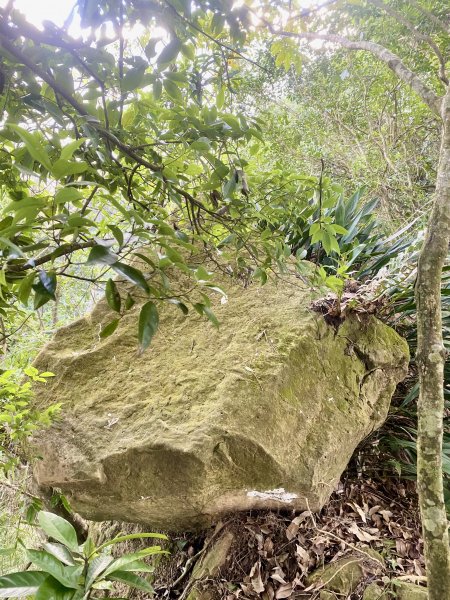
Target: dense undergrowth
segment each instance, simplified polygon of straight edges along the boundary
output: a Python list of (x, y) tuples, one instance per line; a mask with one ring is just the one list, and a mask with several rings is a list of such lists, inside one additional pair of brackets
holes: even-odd
[[(416, 220), (388, 235), (376, 214), (377, 201), (361, 202), (362, 189), (346, 199), (341, 195), (337, 203), (322, 211), (322, 222), (339, 224), (346, 232), (336, 236), (340, 252), (323, 252), (320, 242), (312, 243), (311, 228), (313, 221), (308, 223), (309, 228), (298, 219), (287, 225), (287, 235), (294, 252), (315, 262), (324, 268), (325, 274), (321, 276), (336, 292), (339, 299), (343, 295), (345, 278), (357, 280), (361, 285), (361, 292), (355, 302), (377, 303), (377, 316), (397, 330), (408, 342), (411, 359), (408, 379), (398, 386), (387, 421), (380, 431), (376, 432), (363, 444), (366, 454), (362, 459), (364, 468), (373, 474), (375, 469), (379, 476), (393, 476), (416, 479), (417, 406), (419, 391), (415, 362), (417, 343), (415, 284), (420, 246), (424, 235), (423, 227)], [(446, 361), (444, 373), (444, 389), (446, 404), (446, 412), (444, 420), (443, 468), (445, 493), (448, 513), (450, 509), (450, 362)], [(442, 297), (443, 336), (446, 349), (450, 351), (450, 264), (444, 267), (442, 281)], [(315, 219), (320, 219), (319, 214), (314, 214)], [(377, 460), (372, 460), (375, 453)]]

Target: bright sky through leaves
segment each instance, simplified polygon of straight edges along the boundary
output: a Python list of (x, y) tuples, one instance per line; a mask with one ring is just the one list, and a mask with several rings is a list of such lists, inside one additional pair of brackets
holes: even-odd
[[(75, 3), (75, 0), (15, 0), (14, 4), (26, 17), (28, 21), (36, 25), (40, 25), (45, 20), (53, 21), (57, 25), (62, 27), (71, 10)], [(7, 0), (0, 0), (0, 6), (3, 7), (7, 5)]]

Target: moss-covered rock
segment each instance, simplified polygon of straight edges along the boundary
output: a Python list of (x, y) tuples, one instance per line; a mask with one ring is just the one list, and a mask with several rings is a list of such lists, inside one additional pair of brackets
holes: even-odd
[(58, 331), (36, 360), (36, 367), (56, 373), (54, 380), (37, 388), (37, 401), (44, 406), (56, 400), (63, 403), (62, 419), (36, 437), (35, 446), (42, 459), (36, 465), (35, 476), (41, 485), (61, 488), (78, 512), (89, 519), (139, 522), (171, 530), (188, 529), (206, 524), (231, 511), (264, 508), (320, 509), (333, 491), (357, 444), (384, 421), (395, 385), (405, 376), (408, 359), (407, 344), (391, 329), (372, 317), (349, 316), (337, 331), (308, 307), (317, 295), (293, 274), (282, 276), (277, 285), (242, 285), (216, 276), (215, 280), (228, 290), (228, 301), (212, 307), (221, 323), (219, 331), (199, 316), (181, 316), (177, 308), (165, 304), (161, 309), (160, 328), (146, 353), (137, 353), (138, 304), (125, 314), (113, 336), (101, 340), (98, 331), (115, 317), (102, 300), (88, 316)]
[(217, 577), (221, 569), (226, 566), (230, 551), (232, 547), (235, 536), (233, 532), (229, 531), (225, 531), (214, 543), (210, 549), (206, 552), (195, 566), (192, 573), (191, 580), (197, 580)]
[(386, 590), (384, 586), (380, 587), (377, 583), (370, 583), (364, 591), (362, 600), (393, 600), (393, 596)]
[(317, 570), (308, 578), (308, 584), (313, 584), (320, 585), (324, 587), (323, 591), (328, 593), (335, 592), (340, 594), (346, 597), (352, 593), (358, 586), (364, 575), (363, 560), (359, 557), (350, 557), (341, 559), (329, 564), (324, 567)]
[(404, 581), (397, 579), (392, 580), (393, 588), (397, 600), (427, 600), (428, 596), (426, 588)]

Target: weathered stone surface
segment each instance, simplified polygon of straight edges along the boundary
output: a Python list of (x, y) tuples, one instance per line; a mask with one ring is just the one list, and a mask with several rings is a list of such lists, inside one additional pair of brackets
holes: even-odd
[(362, 600), (388, 600), (393, 597), (389, 593), (385, 588), (386, 587), (381, 587), (375, 583), (371, 583), (364, 591)]
[(213, 307), (221, 323), (220, 331), (196, 315), (183, 317), (177, 308), (165, 305), (161, 310), (160, 327), (149, 349), (139, 356), (136, 343), (138, 305), (125, 314), (113, 336), (100, 340), (98, 331), (115, 317), (102, 300), (88, 316), (59, 331), (36, 360), (36, 367), (56, 373), (51, 383), (37, 387), (37, 400), (42, 406), (58, 400), (63, 403), (62, 419), (34, 440), (40, 459), (34, 471), (39, 484), (61, 488), (79, 514), (94, 520), (119, 519), (177, 531), (205, 525), (229, 511), (272, 508), (319, 509), (329, 498), (358, 443), (384, 421), (395, 384), (405, 376), (408, 352), (405, 341), (375, 318), (351, 316), (336, 330), (308, 308), (316, 295), (294, 274), (283, 276), (277, 285), (242, 285), (214, 278), (228, 290), (228, 302)]
[(329, 564), (324, 567), (317, 570), (308, 578), (308, 584), (324, 585), (324, 592), (335, 592), (347, 596), (351, 594), (357, 587), (364, 576), (363, 561), (360, 556), (356, 557), (350, 557), (341, 559)]
[(354, 592), (368, 572), (375, 573), (380, 573), (384, 565), (384, 560), (377, 552), (370, 549), (364, 549), (365, 554), (360, 553), (339, 559), (320, 568), (313, 572), (308, 578), (308, 585), (313, 584), (323, 586), (320, 597), (326, 599), (328, 594), (334, 594), (339, 596), (348, 597)]
[(227, 564), (227, 560), (232, 546), (235, 539), (234, 533), (230, 531), (225, 531), (214, 543), (210, 549), (206, 552), (195, 566), (192, 573), (191, 580), (198, 580), (216, 577), (222, 568)]
[(392, 581), (397, 600), (427, 600), (427, 589), (414, 584), (397, 579), (392, 580)]

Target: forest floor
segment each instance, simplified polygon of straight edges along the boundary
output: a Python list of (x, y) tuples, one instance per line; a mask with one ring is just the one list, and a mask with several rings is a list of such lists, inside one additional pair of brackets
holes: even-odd
[[(321, 585), (311, 582), (310, 575), (322, 566), (347, 558), (356, 558), (362, 566), (363, 576), (356, 587), (345, 598), (350, 600), (360, 600), (367, 585), (376, 581), (381, 587), (395, 577), (413, 583), (419, 583), (425, 580), (423, 548), (414, 482), (391, 479), (380, 481), (347, 475), (329, 502), (318, 515), (307, 511), (297, 515), (287, 512), (259, 512), (235, 515), (203, 533), (170, 536), (170, 557), (162, 559), (155, 572), (155, 597), (160, 600), (177, 599), (181, 600), (202, 598), (234, 600), (246, 598), (267, 600), (291, 598), (319, 598)], [(193, 583), (192, 575), (205, 552), (225, 532), (232, 532), (233, 542), (223, 565), (200, 583)], [(136, 599), (147, 599), (148, 595), (141, 592), (128, 597)], [(190, 595), (195, 588), (197, 595)]]

